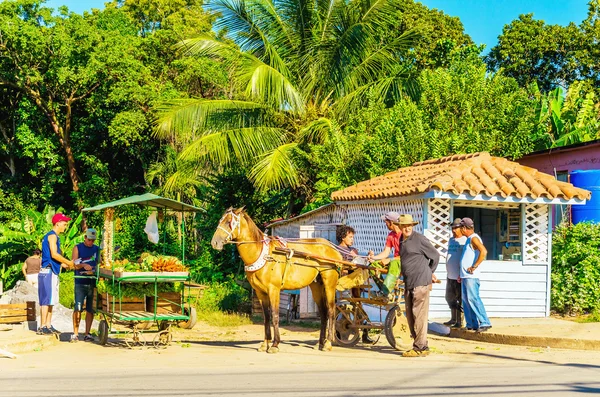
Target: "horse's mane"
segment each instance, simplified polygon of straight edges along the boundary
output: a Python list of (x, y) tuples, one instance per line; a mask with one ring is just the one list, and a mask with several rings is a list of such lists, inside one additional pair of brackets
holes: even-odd
[(260, 241), (264, 240), (264, 234), (258, 227), (252, 219), (246, 212), (245, 210), (242, 210), (241, 214), (242, 214), (247, 223), (252, 234), (252, 241)]

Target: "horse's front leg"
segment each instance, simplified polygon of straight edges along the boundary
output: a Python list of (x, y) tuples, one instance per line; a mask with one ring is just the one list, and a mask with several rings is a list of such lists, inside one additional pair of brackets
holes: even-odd
[(272, 346), (266, 351), (269, 353), (278, 353), (279, 351), (280, 336), (279, 329), (279, 319), (280, 315), (279, 311), (280, 295), (280, 289), (273, 287), (269, 289), (269, 300), (270, 302), (272, 319), (274, 335)]
[(264, 293), (265, 292), (255, 290), (263, 311), (264, 323), (264, 339), (261, 345), (258, 350), (260, 352), (264, 352), (268, 351), (271, 340), (271, 330), (270, 326), (271, 320), (271, 308), (268, 294)]

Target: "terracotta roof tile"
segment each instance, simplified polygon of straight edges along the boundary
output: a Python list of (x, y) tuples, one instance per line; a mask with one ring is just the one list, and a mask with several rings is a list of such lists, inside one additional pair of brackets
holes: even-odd
[(331, 195), (333, 200), (357, 200), (386, 198), (413, 195), (433, 190), (456, 194), (463, 194), (507, 197), (512, 196), (519, 198), (530, 197), (534, 199), (538, 198), (589, 199), (591, 195), (589, 191), (577, 188), (569, 183), (558, 181), (550, 175), (542, 173), (533, 168), (521, 165), (503, 158), (490, 156), (487, 152), (468, 154), (462, 154), (415, 163), (411, 166), (399, 169), (335, 192)]

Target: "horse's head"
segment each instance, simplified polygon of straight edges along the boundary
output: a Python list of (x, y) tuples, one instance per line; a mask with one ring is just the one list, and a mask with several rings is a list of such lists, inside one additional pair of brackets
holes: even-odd
[(221, 218), (211, 241), (212, 247), (217, 250), (222, 250), (225, 243), (236, 240), (240, 233), (243, 207), (236, 209), (229, 207)]

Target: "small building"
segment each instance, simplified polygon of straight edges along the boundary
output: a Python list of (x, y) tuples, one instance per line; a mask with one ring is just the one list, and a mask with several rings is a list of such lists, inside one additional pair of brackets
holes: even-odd
[[(548, 149), (531, 153), (515, 161), (523, 165), (534, 168), (540, 171), (554, 176), (557, 180), (561, 181), (570, 182), (570, 175), (576, 170), (582, 170), (586, 171), (595, 170), (600, 170), (600, 139), (592, 141), (566, 146)], [(553, 206), (553, 227), (559, 224), (564, 220), (570, 220), (570, 206), (566, 205)]]
[[(430, 318), (448, 317), (449, 310), (444, 298), (446, 274), (445, 260), (451, 232), (449, 226), (455, 217), (470, 217), (475, 221), (476, 229), (489, 251), (488, 258), (481, 266), (481, 295), (490, 317), (542, 317), (549, 316), (552, 227), (551, 205), (584, 204), (590, 196), (589, 192), (529, 167), (484, 153), (457, 155), (417, 163), (343, 189), (332, 194), (333, 203), (290, 219), (276, 222), (270, 226), (273, 235), (291, 238), (323, 237), (335, 243), (335, 232), (337, 225), (346, 224), (356, 229), (355, 247), (363, 254), (371, 249), (378, 253), (382, 250), (388, 231), (380, 216), (389, 211), (411, 214), (418, 223), (415, 230), (426, 235), (441, 254), (441, 259), (436, 274), (443, 284), (434, 286), (430, 302)], [(300, 317), (313, 316), (317, 311), (308, 289), (303, 289), (300, 298)]]

